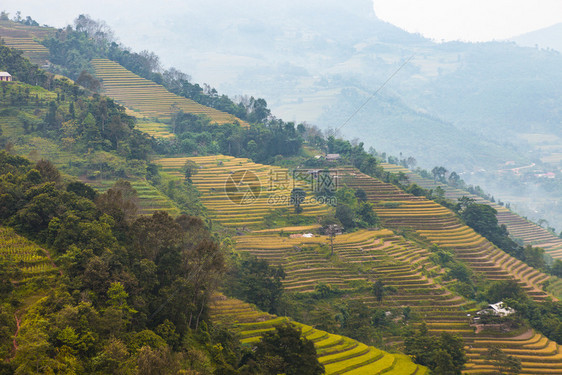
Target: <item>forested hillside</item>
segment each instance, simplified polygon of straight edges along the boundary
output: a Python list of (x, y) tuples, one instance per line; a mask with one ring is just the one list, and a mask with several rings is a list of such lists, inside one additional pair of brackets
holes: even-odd
[[(183, 72), (158, 69), (158, 57), (145, 52), (135, 53), (116, 43), (104, 24), (80, 15), (73, 26), (41, 34), (42, 28), (21, 21), (11, 28), (30, 33), (49, 50), (50, 73), (29, 62), (23, 53), (28, 43), (14, 44), (20, 51), (0, 44), (0, 71), (10, 71), (15, 81), (0, 84), (0, 267), (1, 372), (8, 374), (288, 374), (487, 374), (495, 371), (528, 374), (562, 374), (562, 304), (560, 300), (560, 264), (546, 262), (543, 249), (518, 244), (498, 220), (505, 211), (412, 177), (413, 173), (381, 161), (395, 158), (365, 150), (364, 143), (345, 140), (305, 123), (287, 122), (272, 116), (265, 100), (252, 98), (238, 103), (191, 82)], [(178, 98), (194, 107), (162, 107), (160, 98)], [(151, 114), (149, 97), (156, 92), (162, 95), (155, 103), (166, 115)], [(445, 169), (435, 168), (434, 184), (447, 175)], [(501, 306), (505, 314), (491, 313), (492, 306)], [(209, 106), (203, 113), (189, 110)]]

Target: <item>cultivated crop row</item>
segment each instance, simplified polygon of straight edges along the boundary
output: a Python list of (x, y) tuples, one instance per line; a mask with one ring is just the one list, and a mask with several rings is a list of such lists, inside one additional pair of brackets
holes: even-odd
[(104, 93), (125, 106), (139, 112), (144, 116), (150, 118), (171, 118), (172, 114), (181, 111), (198, 115), (205, 115), (213, 122), (220, 124), (238, 122), (244, 125), (242, 121), (230, 114), (200, 104), (192, 100), (173, 94), (162, 86), (141, 77), (126, 69), (116, 62), (106, 59), (95, 59), (90, 62), (94, 68), (96, 76), (102, 80)]

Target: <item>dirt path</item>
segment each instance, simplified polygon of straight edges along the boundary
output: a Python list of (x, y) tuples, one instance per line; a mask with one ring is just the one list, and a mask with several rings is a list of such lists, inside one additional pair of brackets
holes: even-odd
[[(14, 358), (18, 349), (17, 338), (19, 334), (22, 319), (24, 311), (23, 309), (20, 319), (19, 317), (18, 319), (17, 312), (13, 314), (16, 322), (16, 330), (14, 334), (13, 343), (13, 352), (12, 359)], [(54, 268), (57, 269), (60, 275), (63, 276), (63, 272), (62, 271), (54, 262), (50, 254), (47, 250), (43, 248), (45, 252), (47, 257), (51, 263)]]
[(43, 249), (45, 252), (47, 257), (51, 263), (54, 268), (57, 269), (61, 277), (62, 275), (63, 277), (63, 273), (62, 271), (54, 262), (48, 250), (44, 249)]
[(15, 357), (18, 347), (17, 341), (17, 337), (19, 333), (20, 329), (21, 320), (22, 319), (17, 317), (16, 313), (14, 313), (14, 317), (16, 322), (16, 329), (13, 340), (13, 354), (12, 358)]

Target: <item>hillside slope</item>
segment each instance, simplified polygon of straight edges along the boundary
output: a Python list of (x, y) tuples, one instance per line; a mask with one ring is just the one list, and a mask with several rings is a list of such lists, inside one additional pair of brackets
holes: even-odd
[(302, 204), (303, 216), (315, 223), (317, 217), (325, 215), (328, 211), (328, 206), (320, 203), (313, 198), (308, 184), (301, 180), (297, 180), (287, 169), (253, 162), (249, 159), (220, 155), (199, 157), (162, 158), (154, 161), (163, 167), (163, 171), (180, 178), (185, 178), (182, 169), (188, 161), (195, 163), (197, 173), (190, 177), (194, 184), (202, 195), (201, 200), (215, 220), (225, 226), (239, 228), (256, 228), (264, 225), (267, 216), (276, 210), (283, 209), (290, 212), (294, 211), (294, 206), (291, 202), (291, 192), (293, 188), (302, 188), (308, 190), (308, 196)]
[[(0, 362), (14, 357), (19, 347), (18, 342), (18, 336), (21, 326), (26, 324), (26, 312), (36, 301), (48, 294), (49, 290), (59, 281), (62, 274), (53, 262), (48, 251), (19, 235), (11, 228), (0, 226), (0, 260), (3, 277), (9, 277), (2, 283), (11, 283), (13, 289), (0, 304), (0, 311), (4, 318), (7, 314), (11, 314), (9, 323), (2, 319), (4, 325), (1, 329), (3, 334), (0, 340)], [(11, 305), (9, 301), (16, 302), (19, 298), (24, 303)], [(3, 285), (2, 294), (6, 293), (6, 285)]]
[[(163, 24), (154, 22), (147, 27), (159, 32), (130, 36), (130, 40), (149, 47), (173, 65), (189, 73), (198, 81), (206, 82), (229, 95), (244, 93), (266, 98), (275, 115), (290, 120), (314, 123), (324, 128), (337, 128), (356, 111), (407, 58), (414, 57), (346, 126), (345, 133), (349, 138), (358, 137), (368, 146), (397, 155), (401, 152), (414, 155), (425, 168), (448, 162), (446, 167), (461, 171), (497, 166), (509, 160), (527, 160), (538, 153), (537, 149), (521, 143), (515, 133), (559, 134), (555, 125), (560, 123), (561, 114), (554, 99), (560, 97), (562, 59), (558, 53), (518, 46), (511, 42), (467, 43), (459, 42), (435, 43), (416, 34), (409, 33), (377, 18), (371, 0), (356, 0), (344, 3), (333, 1), (286, 2), (277, 4), (254, 2), (243, 5), (213, 1), (179, 9)], [(431, 153), (418, 149), (421, 133), (431, 149)], [(163, 33), (175, 43), (162, 44), (160, 37)], [(190, 35), (190, 44), (183, 43), (185, 35)], [(518, 146), (529, 153), (513, 151)], [(453, 147), (443, 147), (444, 139)]]
[(480, 197), (462, 189), (454, 188), (446, 184), (440, 183), (428, 178), (424, 178), (406, 168), (392, 164), (382, 163), (384, 169), (393, 173), (403, 172), (408, 178), (409, 182), (414, 183), (426, 189), (436, 189), (439, 185), (445, 192), (445, 197), (455, 202), (460, 198), (465, 196), (475, 200), (476, 202), (489, 205), (498, 211), (497, 217), (500, 224), (504, 224), (513, 238), (521, 241), (526, 245), (530, 245), (543, 248), (549, 255), (556, 259), (562, 259), (562, 239), (554, 235), (538, 225), (531, 222), (503, 206)]
[(4, 41), (5, 45), (22, 50), (27, 58), (34, 63), (39, 65), (43, 65), (47, 63), (49, 56), (49, 52), (47, 48), (38, 42), (48, 36), (52, 35), (56, 31), (52, 28), (35, 26), (29, 26), (20, 24), (10, 21), (0, 20), (0, 39)]
[(464, 224), (448, 209), (423, 197), (419, 197), (405, 193), (395, 186), (386, 183), (353, 170), (340, 169), (337, 174), (343, 177), (344, 182), (351, 187), (363, 189), (367, 194), (368, 199), (375, 205), (375, 210), (382, 220), (385, 226), (389, 228), (414, 230), (420, 235), (436, 245), (448, 249), (465, 262), (475, 271), (492, 280), (499, 280), (513, 277), (526, 291), (534, 300), (545, 301), (549, 294), (542, 290), (542, 283), (550, 278), (549, 276), (530, 267), (499, 249), (486, 239)]
[(221, 295), (217, 295), (214, 300), (211, 313), (212, 318), (215, 322), (225, 326), (236, 332), (244, 343), (256, 343), (264, 333), (274, 330), (276, 325), (289, 323), (300, 329), (304, 337), (313, 342), (319, 356), (319, 362), (325, 366), (326, 375), (336, 375), (343, 374), (352, 375), (367, 374), (374, 375), (379, 374), (400, 375), (427, 374), (427, 367), (414, 364), (409, 357), (401, 354), (392, 354), (361, 343), (346, 337), (331, 334), (314, 328), (310, 326), (294, 322), (285, 317), (277, 317), (258, 311), (250, 305), (239, 300), (227, 298)]
[[(411, 324), (416, 326), (422, 321), (426, 322), (429, 332), (435, 335), (445, 332), (461, 335), (465, 343), (469, 359), (466, 372), (482, 374), (494, 369), (482, 355), (489, 347), (500, 346), (508, 353), (520, 358), (523, 362), (522, 374), (562, 373), (562, 364), (559, 359), (562, 352), (555, 343), (532, 330), (520, 330), (494, 335), (489, 332), (480, 332), (477, 326), (471, 324), (471, 317), (477, 310), (477, 304), (450, 291), (451, 284), (443, 281), (444, 271), (429, 260), (432, 253), (386, 229), (375, 231), (361, 231), (337, 236), (334, 241), (334, 257), (327, 257), (325, 252), (331, 242), (327, 236), (302, 237), (288, 238), (274, 232), (250, 234), (236, 238), (236, 249), (241, 252), (248, 252), (275, 265), (282, 265), (288, 274), (283, 282), (286, 292), (301, 294), (317, 292), (321, 286), (345, 292), (330, 303), (336, 304), (356, 301), (376, 310), (388, 312), (393, 320), (402, 322), (404, 308), (411, 308)], [(395, 292), (386, 294), (379, 302), (369, 290), (361, 289), (360, 285), (374, 282), (379, 279), (387, 288), (394, 288)], [(400, 338), (388, 335), (383, 338), (387, 344), (396, 346)], [(320, 308), (313, 304), (308, 306), (308, 316), (312, 316)], [(326, 315), (321, 323), (328, 325), (332, 323)], [(232, 318), (245, 323), (242, 317)]]
[(129, 71), (117, 63), (107, 59), (95, 59), (90, 62), (94, 68), (96, 76), (101, 80), (104, 93), (125, 106), (139, 112), (141, 116), (167, 119), (171, 118), (172, 114), (180, 110), (189, 113), (208, 116), (214, 122), (220, 124), (237, 122), (247, 125), (246, 123), (227, 113), (201, 105), (189, 99), (181, 97), (171, 93), (162, 86), (141, 77)]

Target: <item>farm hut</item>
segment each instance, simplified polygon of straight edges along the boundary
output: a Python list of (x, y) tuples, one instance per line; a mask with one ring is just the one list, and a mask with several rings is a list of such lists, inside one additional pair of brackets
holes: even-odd
[(337, 161), (341, 159), (341, 158), (340, 154), (327, 154), (326, 156), (326, 160), (329, 161)]
[(0, 81), (12, 81), (12, 75), (7, 72), (0, 72)]

